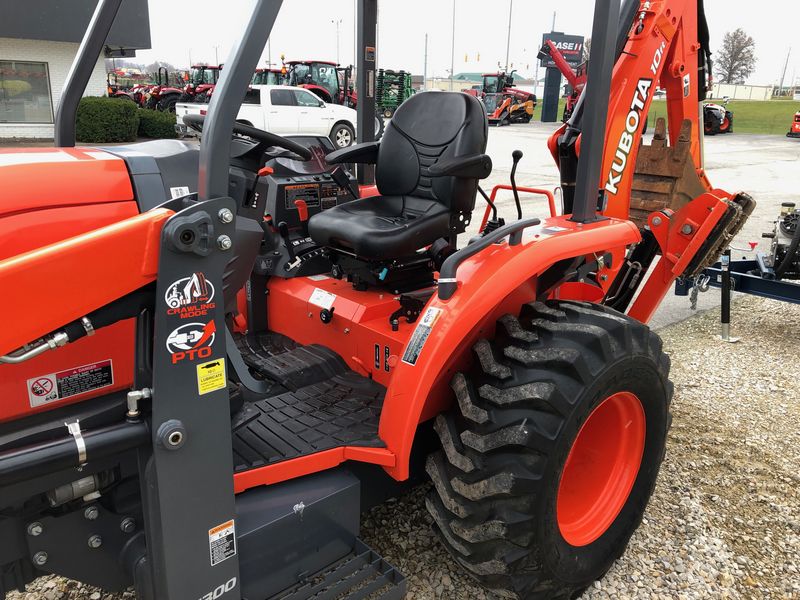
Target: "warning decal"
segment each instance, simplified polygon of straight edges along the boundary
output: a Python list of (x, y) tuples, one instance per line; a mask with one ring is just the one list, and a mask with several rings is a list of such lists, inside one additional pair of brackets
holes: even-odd
[(200, 364), (196, 366), (197, 374), (198, 392), (200, 396), (226, 387), (227, 383), (225, 371), (225, 362), (223, 358)]
[(236, 555), (235, 525), (234, 520), (230, 520), (209, 530), (210, 561), (212, 567), (217, 565), (230, 558)]
[(329, 310), (333, 307), (334, 302), (336, 299), (336, 295), (316, 287), (309, 298), (309, 303), (310, 303), (324, 309)]
[(441, 309), (430, 307), (423, 314), (413, 333), (403, 356), (402, 361), (411, 365), (415, 365), (424, 346), (436, 322), (442, 313)]
[(27, 388), (31, 407), (35, 407), (113, 385), (113, 376), (112, 361), (108, 359), (55, 373), (40, 376), (27, 380)]

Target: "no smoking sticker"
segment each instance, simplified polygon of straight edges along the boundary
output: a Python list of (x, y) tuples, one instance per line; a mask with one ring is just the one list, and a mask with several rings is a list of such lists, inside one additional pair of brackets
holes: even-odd
[(202, 395), (225, 388), (227, 384), (224, 359), (218, 359), (197, 365), (196, 369), (197, 373), (198, 393)]
[(54, 373), (38, 376), (27, 380), (26, 384), (28, 392), (30, 407), (36, 407), (113, 385), (113, 376), (112, 361), (108, 359)]

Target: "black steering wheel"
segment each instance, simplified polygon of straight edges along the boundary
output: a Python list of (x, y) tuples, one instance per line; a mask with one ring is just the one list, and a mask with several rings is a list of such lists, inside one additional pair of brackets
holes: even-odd
[[(233, 129), (234, 133), (251, 138), (269, 146), (276, 146), (287, 150), (299, 156), (304, 160), (310, 160), (313, 156), (310, 150), (303, 146), (284, 137), (238, 122), (234, 122)], [(184, 124), (197, 130), (202, 132), (206, 115), (200, 115), (190, 114), (183, 117)]]

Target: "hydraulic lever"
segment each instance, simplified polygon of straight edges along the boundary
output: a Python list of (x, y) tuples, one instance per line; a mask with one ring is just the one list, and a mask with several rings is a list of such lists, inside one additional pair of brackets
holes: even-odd
[(301, 223), (302, 232), (304, 237), (308, 237), (308, 222), (309, 218), (308, 207), (306, 201), (301, 199), (294, 200), (295, 207), (297, 208), (298, 212), (299, 219)]
[(285, 247), (288, 253), (290, 260), (290, 265), (294, 265), (297, 260), (294, 250), (289, 237), (289, 229), (288, 225), (285, 221), (281, 221), (278, 225), (278, 232), (282, 239)]
[(517, 210), (517, 216), (518, 220), (522, 220), (522, 210), (515, 177), (517, 166), (523, 156), (523, 152), (517, 149), (512, 152), (512, 157), (513, 163), (510, 178), (513, 193)]

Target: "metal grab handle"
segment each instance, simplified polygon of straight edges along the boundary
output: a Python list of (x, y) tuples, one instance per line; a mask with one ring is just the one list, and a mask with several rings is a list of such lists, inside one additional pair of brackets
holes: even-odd
[(477, 241), (458, 251), (447, 258), (441, 268), (438, 283), (438, 296), (440, 300), (448, 300), (455, 292), (457, 288), (457, 281), (456, 276), (458, 268), (465, 260), (469, 258), (507, 236), (510, 236), (509, 246), (516, 246), (521, 242), (523, 229), (541, 224), (541, 220), (537, 218), (531, 218), (510, 223), (499, 228)]
[[(555, 198), (553, 194), (550, 190), (537, 188), (525, 187), (517, 187), (517, 190), (522, 193), (543, 195), (547, 198), (551, 217), (557, 216), (558, 212), (555, 205)], [(490, 203), (494, 203), (496, 200), (498, 190), (512, 190), (511, 185), (502, 184), (494, 186), (489, 197)], [(492, 208), (491, 206), (487, 206), (479, 230), (482, 233), (488, 221)]]

